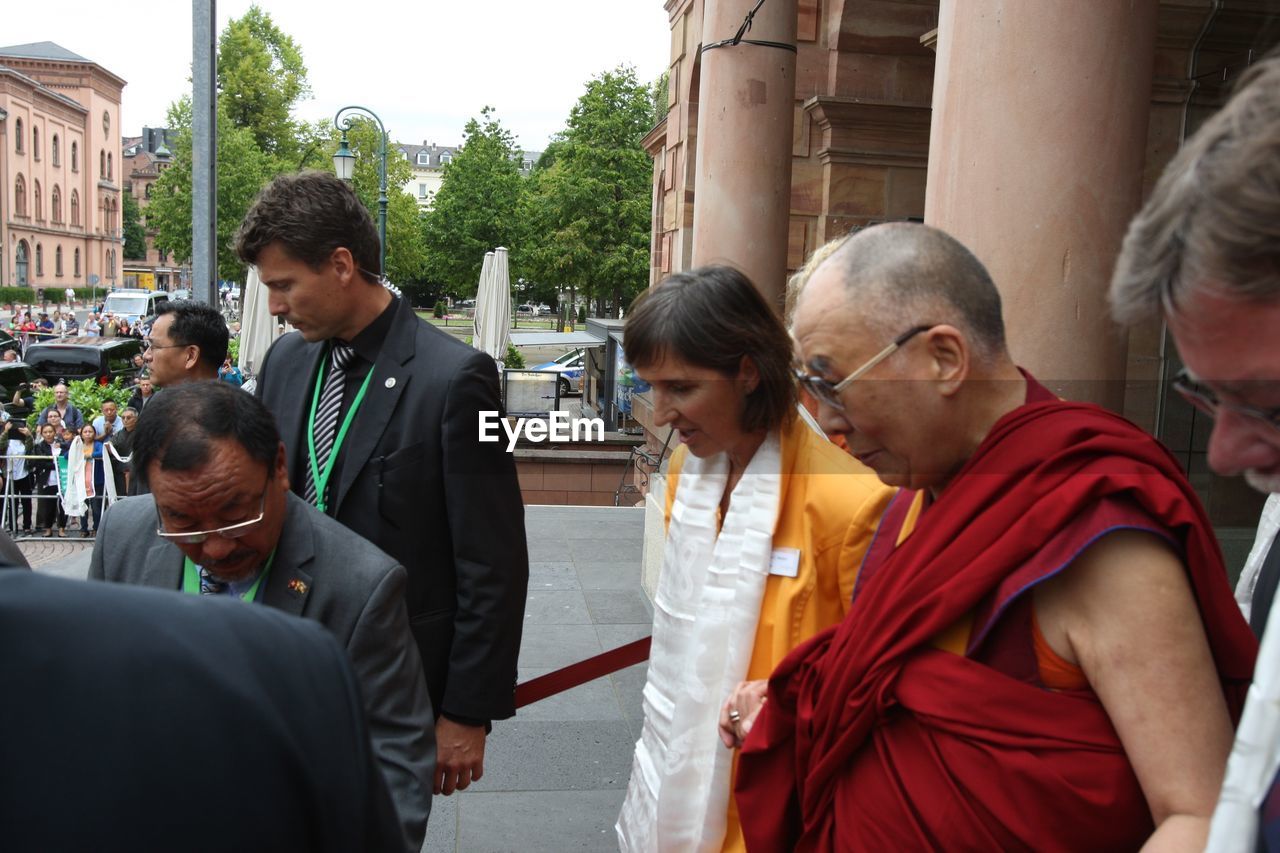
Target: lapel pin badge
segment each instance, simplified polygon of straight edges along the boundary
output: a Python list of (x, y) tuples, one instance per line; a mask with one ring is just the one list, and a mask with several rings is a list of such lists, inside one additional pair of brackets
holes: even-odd
[(396, 383), (396, 379), (394, 377), (390, 377), (385, 380), (385, 386), (387, 389), (391, 389), (395, 387)]
[(299, 595), (305, 595), (308, 590), (308, 585), (303, 581), (297, 578), (290, 580), (288, 587), (289, 590)]

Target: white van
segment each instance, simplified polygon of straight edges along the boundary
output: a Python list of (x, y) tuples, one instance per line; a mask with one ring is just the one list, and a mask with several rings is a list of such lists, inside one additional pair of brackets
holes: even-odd
[(149, 328), (155, 316), (155, 307), (159, 304), (168, 301), (168, 294), (162, 291), (153, 291), (142, 289), (118, 289), (108, 293), (104, 302), (103, 313), (110, 313), (117, 317), (125, 317), (132, 325), (139, 319), (143, 319), (144, 327)]

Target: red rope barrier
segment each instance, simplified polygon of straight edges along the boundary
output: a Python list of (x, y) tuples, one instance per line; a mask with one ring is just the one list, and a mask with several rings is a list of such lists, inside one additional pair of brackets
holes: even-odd
[(516, 689), (516, 708), (526, 706), (648, 659), (652, 637), (646, 637), (621, 647), (613, 649), (518, 685)]

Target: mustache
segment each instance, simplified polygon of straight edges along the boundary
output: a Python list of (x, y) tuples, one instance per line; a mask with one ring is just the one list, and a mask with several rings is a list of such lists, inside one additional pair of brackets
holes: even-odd
[[(256, 552), (251, 549), (240, 549), (219, 560), (213, 561), (203, 561), (200, 565), (219, 580), (236, 580), (240, 578), (227, 578), (220, 576), (218, 569), (233, 566), (249, 558), (256, 556)], [(246, 571), (242, 576), (251, 573)]]

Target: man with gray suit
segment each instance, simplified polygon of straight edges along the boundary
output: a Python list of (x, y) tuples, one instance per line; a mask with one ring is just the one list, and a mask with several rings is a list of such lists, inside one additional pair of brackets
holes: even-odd
[(404, 602), (405, 569), (381, 551), (290, 493), (284, 448), (269, 412), (255, 398), (226, 383), (209, 381), (179, 385), (156, 397), (139, 421), (132, 466), (152, 494), (120, 501), (104, 516), (90, 564), (89, 578), (179, 590), (192, 595), (233, 595), (323, 623), (347, 650), (363, 691), (374, 750), (398, 811), (407, 846), (420, 848), (429, 816), (435, 749), (430, 700)]

